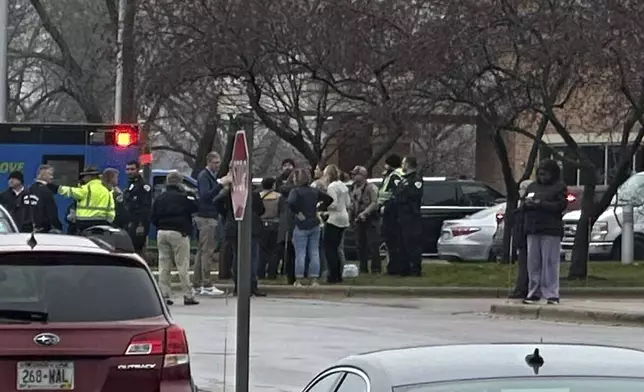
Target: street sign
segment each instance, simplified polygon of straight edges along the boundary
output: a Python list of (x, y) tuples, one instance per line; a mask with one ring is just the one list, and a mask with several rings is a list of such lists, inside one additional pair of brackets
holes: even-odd
[(250, 173), (249, 170), (249, 161), (248, 146), (246, 137), (246, 133), (243, 129), (236, 132), (234, 142), (231, 160), (232, 180), (232, 187), (231, 194), (234, 216), (235, 220), (239, 221), (243, 220), (245, 210), (248, 198)]

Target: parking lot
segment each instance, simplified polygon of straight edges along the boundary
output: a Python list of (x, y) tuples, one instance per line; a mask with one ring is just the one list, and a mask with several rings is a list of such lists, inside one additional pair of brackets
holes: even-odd
[[(524, 342), (581, 342), (619, 345), (644, 348), (644, 342), (641, 338), (641, 329), (635, 328), (568, 324), (492, 317), (487, 315), (491, 300), (411, 299), (363, 299), (334, 301), (267, 298), (252, 300), (251, 375), (251, 391), (299, 391), (315, 373), (339, 358), (356, 353), (400, 346), (478, 342), (499, 342), (503, 341)], [(173, 317), (187, 330), (192, 353), (193, 370), (197, 384), (207, 391), (234, 391), (235, 343), (235, 321), (236, 305), (234, 299), (203, 299), (201, 306), (187, 308), (180, 305), (172, 308)]]

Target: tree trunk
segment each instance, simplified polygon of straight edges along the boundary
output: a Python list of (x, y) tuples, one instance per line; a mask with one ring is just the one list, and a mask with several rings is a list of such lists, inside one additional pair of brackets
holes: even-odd
[(219, 173), (218, 173), (220, 177), (224, 175), (229, 171), (230, 167), (230, 163), (232, 156), (234, 146), (236, 130), (232, 130), (227, 133), (226, 142), (224, 153), (222, 157), (222, 163), (220, 167)]
[(506, 144), (498, 128), (492, 135), (492, 141), (501, 165), (503, 177), (507, 193), (506, 200), (505, 223), (503, 243), (503, 250), (502, 257), (503, 261), (512, 262), (511, 236), (513, 224), (514, 209), (515, 211), (518, 200), (518, 188), (513, 173)]
[(590, 235), (590, 230), (597, 217), (595, 211), (595, 184), (591, 183), (584, 186), (584, 190), (582, 195), (581, 210), (581, 214), (577, 226), (572, 253), (572, 261), (568, 276), (568, 280), (582, 280), (587, 278), (588, 274), (588, 270), (587, 266)]
[[(203, 135), (199, 143), (194, 164), (192, 168), (192, 177), (197, 178), (198, 174), (206, 165), (206, 156), (213, 150), (213, 146), (217, 135), (218, 126), (216, 109), (213, 109), (209, 115), (206, 123)], [(224, 162), (222, 158), (222, 163)]]

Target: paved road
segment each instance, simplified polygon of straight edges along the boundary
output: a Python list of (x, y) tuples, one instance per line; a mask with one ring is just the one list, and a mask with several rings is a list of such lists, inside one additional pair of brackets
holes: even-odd
[[(333, 301), (265, 298), (252, 300), (251, 391), (299, 391), (314, 374), (335, 360), (354, 353), (399, 346), (467, 342), (537, 341), (554, 342), (589, 342), (621, 345), (644, 348), (641, 329), (636, 328), (567, 324), (493, 317), (489, 316), (490, 300), (411, 299), (349, 299)], [(193, 370), (197, 384), (208, 391), (234, 391), (235, 343), (235, 319), (236, 305), (234, 299), (204, 299), (199, 307), (174, 306), (172, 310), (174, 318), (186, 328), (192, 352)], [(224, 367), (226, 377), (224, 390)]]

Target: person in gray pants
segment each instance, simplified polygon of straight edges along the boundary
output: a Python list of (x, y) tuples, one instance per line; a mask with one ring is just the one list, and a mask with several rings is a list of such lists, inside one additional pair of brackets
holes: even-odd
[(559, 296), (560, 243), (563, 233), (562, 216), (567, 204), (566, 197), (566, 186), (561, 180), (561, 173), (558, 163), (553, 160), (543, 160), (537, 170), (537, 180), (528, 186), (523, 207), (525, 211), (524, 229), (527, 236), (528, 293), (523, 303), (530, 304), (538, 303), (542, 298), (546, 299), (548, 304), (559, 304)]

